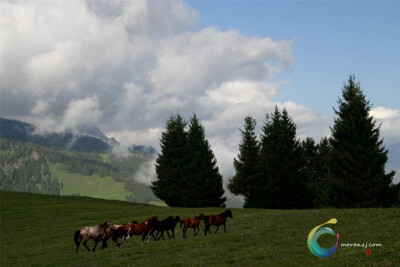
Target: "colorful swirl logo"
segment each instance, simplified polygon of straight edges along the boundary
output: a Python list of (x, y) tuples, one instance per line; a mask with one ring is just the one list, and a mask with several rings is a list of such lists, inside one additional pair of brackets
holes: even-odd
[[(308, 236), (307, 243), (308, 247), (312, 254), (313, 254), (318, 257), (322, 258), (331, 256), (337, 249), (338, 246), (339, 234), (335, 234), (335, 233), (331, 228), (325, 227), (320, 227), (326, 224), (336, 224), (337, 222), (337, 218), (333, 218), (328, 221), (320, 225), (319, 225), (312, 229)], [(337, 238), (336, 245), (332, 247), (327, 249), (320, 246), (317, 241), (319, 237), (324, 234), (327, 234), (336, 235)]]

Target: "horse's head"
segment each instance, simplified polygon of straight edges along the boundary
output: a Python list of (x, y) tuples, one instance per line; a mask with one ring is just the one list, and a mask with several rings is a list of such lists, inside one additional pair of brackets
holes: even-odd
[(226, 210), (225, 212), (227, 216), (228, 217), (233, 218), (233, 216), (231, 210)]
[(153, 228), (157, 225), (161, 223), (160, 222), (156, 216), (152, 216), (151, 218), (145, 221), (145, 222), (149, 227)]
[(113, 229), (113, 223), (110, 221), (108, 221), (103, 224), (106, 228)]
[(181, 220), (179, 216), (176, 216), (174, 220), (177, 222), (181, 222)]
[(200, 214), (200, 215), (196, 217), (197, 219), (204, 220), (205, 218), (204, 214)]

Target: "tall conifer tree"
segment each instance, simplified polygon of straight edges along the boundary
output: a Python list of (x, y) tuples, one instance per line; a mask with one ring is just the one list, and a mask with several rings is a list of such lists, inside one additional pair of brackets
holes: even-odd
[(161, 151), (156, 161), (156, 166), (157, 180), (153, 182), (151, 187), (155, 195), (170, 206), (193, 207), (204, 207), (208, 206), (219, 207), (224, 206), (225, 199), (222, 182), (222, 178), (216, 165), (216, 160), (208, 142), (205, 138), (205, 131), (195, 115), (191, 118), (188, 131), (186, 131), (187, 122), (179, 115), (169, 117), (166, 124), (166, 129), (163, 133), (160, 141)]
[(224, 206), (225, 201), (222, 178), (216, 165), (217, 162), (209, 144), (205, 137), (205, 130), (198, 120), (196, 115), (194, 114), (190, 121), (189, 126), (185, 155), (186, 159), (185, 178), (185, 183), (187, 187), (187, 196), (191, 198), (187, 200), (187, 206), (196, 207), (219, 207)]
[(334, 125), (331, 129), (332, 136), (330, 140), (332, 147), (332, 159), (331, 172), (333, 180), (333, 197), (331, 201), (335, 207), (374, 207), (381, 206), (385, 207), (395, 204), (395, 195), (398, 194), (392, 185), (392, 180), (395, 172), (385, 173), (385, 165), (387, 161), (387, 151), (380, 136), (380, 128), (369, 114), (371, 107), (370, 102), (366, 100), (365, 96), (354, 76), (350, 76), (347, 84), (344, 85), (342, 93), (343, 98), (338, 100), (339, 110), (334, 109), (337, 116), (334, 121)]
[(244, 196), (245, 204), (244, 202), (244, 207), (258, 207), (257, 203), (260, 197), (260, 183), (262, 179), (260, 169), (260, 146), (255, 133), (256, 121), (250, 115), (245, 118), (244, 130), (240, 130), (242, 138), (241, 144), (239, 144), (239, 155), (234, 160), (235, 175), (230, 181), (228, 185), (229, 190), (234, 194)]
[(151, 188), (156, 196), (167, 203), (170, 206), (182, 206), (182, 196), (185, 196), (185, 187), (183, 183), (185, 173), (184, 170), (186, 160), (185, 155), (187, 135), (185, 128), (187, 124), (183, 118), (178, 114), (175, 116), (172, 114), (166, 123), (166, 130), (162, 134), (160, 142), (161, 151), (156, 160), (156, 168), (157, 180), (152, 182)]
[(263, 185), (262, 190), (265, 196), (259, 200), (260, 205), (265, 208), (302, 208), (310, 206), (310, 199), (307, 193), (305, 176), (304, 175), (304, 160), (299, 142), (296, 138), (296, 126), (284, 108), (282, 114), (276, 106), (275, 110), (271, 117), (267, 114), (267, 120), (265, 123), (261, 137), (261, 163), (263, 174)]

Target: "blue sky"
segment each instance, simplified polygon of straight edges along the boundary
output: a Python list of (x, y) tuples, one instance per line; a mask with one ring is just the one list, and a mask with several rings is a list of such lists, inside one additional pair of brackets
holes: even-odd
[(399, 109), (400, 89), (400, 18), (399, 14), (400, 6), (400, 1), (189, 1), (187, 2), (199, 12), (199, 21), (200, 27), (216, 26), (221, 30), (237, 29), (242, 33), (250, 36), (269, 37), (274, 40), (293, 40), (293, 48), (294, 63), (291, 71), (282, 73), (277, 78), (290, 80), (292, 82), (282, 88), (277, 100), (284, 101), (290, 99), (305, 105), (317, 113), (333, 115), (332, 106), (336, 106), (336, 102), (341, 93), (342, 86), (347, 80), (349, 74), (354, 74), (360, 79), (362, 88), (375, 107), (382, 106), (395, 109)]

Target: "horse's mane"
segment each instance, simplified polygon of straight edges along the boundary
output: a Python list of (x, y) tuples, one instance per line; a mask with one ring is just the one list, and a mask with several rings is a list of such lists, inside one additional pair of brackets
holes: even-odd
[(111, 224), (111, 222), (109, 221), (107, 221), (101, 225), (99, 226), (105, 227), (103, 226), (107, 226), (107, 224)]

